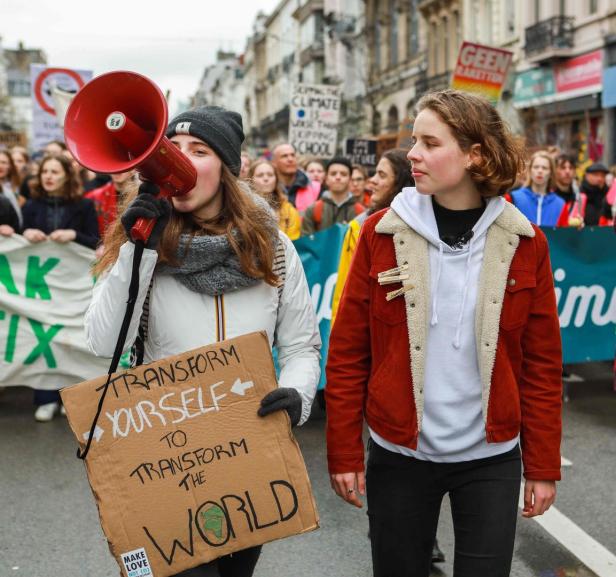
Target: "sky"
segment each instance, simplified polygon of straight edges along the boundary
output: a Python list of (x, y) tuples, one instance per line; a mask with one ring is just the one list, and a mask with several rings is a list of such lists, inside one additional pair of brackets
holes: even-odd
[(281, 0), (0, 0), (0, 34), (3, 48), (16, 48), (20, 40), (26, 48), (40, 48), (45, 51), (49, 66), (93, 70), (94, 76), (114, 70), (129, 70), (141, 73), (156, 82), (163, 92), (170, 90), (170, 113), (174, 115), (180, 102), (185, 101), (195, 92), (205, 67), (214, 62), (217, 50), (232, 50), (240, 53), (244, 50), (247, 37), (251, 34), (255, 16), (260, 10), (270, 15)]

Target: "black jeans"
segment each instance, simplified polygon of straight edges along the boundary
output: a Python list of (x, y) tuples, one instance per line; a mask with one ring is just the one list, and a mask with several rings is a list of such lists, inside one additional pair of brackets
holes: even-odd
[(257, 562), (261, 552), (261, 546), (258, 546), (238, 551), (232, 554), (221, 557), (209, 563), (187, 570), (175, 575), (174, 577), (252, 577)]
[(442, 498), (448, 492), (450, 497), (455, 539), (454, 577), (507, 577), (510, 571), (514, 542), (521, 474), (521, 463), (519, 446), (501, 455), (472, 461), (455, 463), (436, 463), (419, 460), (386, 450), (371, 440), (366, 476), (368, 509), (374, 577), (428, 577), (430, 573), (431, 555), (436, 533)]

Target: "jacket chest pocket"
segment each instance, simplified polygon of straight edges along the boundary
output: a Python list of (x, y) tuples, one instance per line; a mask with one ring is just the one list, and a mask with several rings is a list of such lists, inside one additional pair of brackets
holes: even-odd
[(506, 330), (512, 330), (521, 327), (527, 322), (531, 307), (534, 290), (536, 286), (536, 278), (534, 273), (526, 270), (510, 270), (506, 286), (500, 322), (501, 327)]
[(378, 274), (395, 267), (395, 264), (380, 264), (376, 263), (371, 266), (370, 273), (370, 286), (371, 284), (370, 305), (371, 315), (383, 322), (387, 324), (392, 325), (405, 322), (405, 300), (403, 294), (391, 300), (387, 301), (387, 294), (397, 290), (402, 286), (400, 282), (390, 284), (380, 285), (378, 281)]

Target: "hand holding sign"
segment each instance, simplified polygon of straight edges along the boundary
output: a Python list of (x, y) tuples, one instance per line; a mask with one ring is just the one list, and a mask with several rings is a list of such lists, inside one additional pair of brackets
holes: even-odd
[(257, 412), (259, 416), (263, 417), (277, 411), (284, 409), (288, 413), (292, 426), (296, 426), (301, 417), (302, 403), (301, 398), (296, 389), (288, 388), (279, 388), (267, 394), (261, 401), (261, 405)]

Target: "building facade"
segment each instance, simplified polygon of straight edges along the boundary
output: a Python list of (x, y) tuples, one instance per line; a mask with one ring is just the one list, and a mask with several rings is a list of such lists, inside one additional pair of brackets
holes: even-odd
[(17, 144), (26, 144), (31, 137), (32, 127), (32, 109), (30, 65), (38, 63), (45, 64), (47, 59), (44, 52), (40, 49), (27, 49), (21, 41), (16, 49), (3, 48), (0, 43), (0, 129), (3, 133), (1, 140), (4, 145)]
[(553, 146), (576, 155), (582, 167), (596, 159), (611, 164), (616, 160), (614, 120), (614, 104), (609, 105), (609, 94), (603, 88), (608, 69), (616, 64), (616, 0), (561, 0), (557, 2), (540, 2), (536, 0), (526, 0), (521, 17), (522, 36), (521, 41), (522, 49), (515, 76), (514, 105), (519, 112), (522, 128), (529, 147)]

